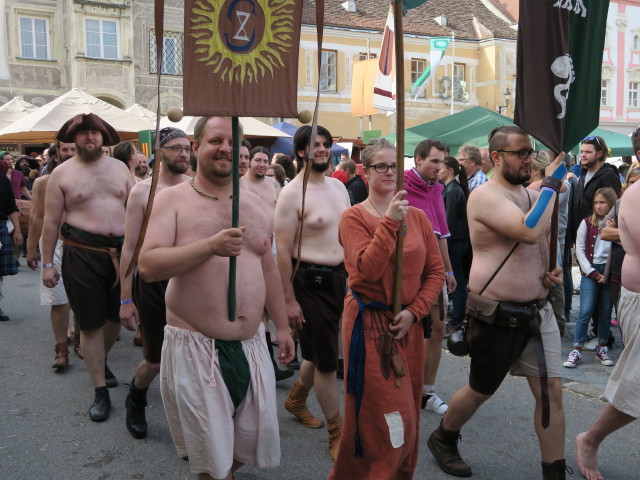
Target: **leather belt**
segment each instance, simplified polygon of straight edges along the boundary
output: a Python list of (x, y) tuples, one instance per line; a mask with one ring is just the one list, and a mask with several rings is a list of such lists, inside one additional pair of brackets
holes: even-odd
[(116, 276), (114, 283), (111, 288), (111, 289), (115, 288), (118, 284), (120, 280), (120, 270), (118, 258), (118, 249), (114, 247), (101, 247), (93, 246), (74, 241), (66, 237), (63, 237), (63, 243), (67, 245), (85, 249), (100, 252), (105, 253), (109, 255), (112, 261), (115, 270)]

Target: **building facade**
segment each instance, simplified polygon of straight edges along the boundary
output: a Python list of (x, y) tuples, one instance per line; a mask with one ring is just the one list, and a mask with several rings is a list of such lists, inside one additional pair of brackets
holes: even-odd
[[(27, 101), (39, 106), (76, 87), (123, 109), (136, 103), (151, 110), (182, 106), (184, 23), (184, 0), (165, 0), (165, 15), (161, 85), (158, 99), (153, 0), (0, 0), (4, 13), (5, 73), (0, 62), (0, 104), (19, 94)], [(405, 91), (410, 92), (412, 83), (429, 65), (429, 40), (434, 37), (453, 37), (441, 63), (434, 72), (424, 94), (417, 99), (406, 93), (406, 127), (420, 124), (474, 106), (481, 106), (513, 117), (516, 68), (517, 0), (430, 0), (404, 16), (405, 54), (402, 64), (405, 74)], [(379, 114), (361, 118), (352, 116), (351, 103), (352, 75), (355, 61), (379, 57), (389, 0), (326, 0), (324, 42), (321, 53), (316, 47), (315, 1), (304, 0), (298, 79), (298, 110), (313, 110), (318, 80), (321, 86), (320, 122), (338, 136), (349, 138), (361, 137), (363, 130), (380, 130), (384, 135), (394, 130), (395, 115)], [(611, 1), (606, 48), (603, 63), (601, 127), (620, 131), (629, 130), (640, 121), (640, 0)], [(320, 69), (316, 66), (319, 54), (322, 61)]]

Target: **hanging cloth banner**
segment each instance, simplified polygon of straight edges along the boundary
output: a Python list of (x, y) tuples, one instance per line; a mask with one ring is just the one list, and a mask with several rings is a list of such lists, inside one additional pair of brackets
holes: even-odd
[(602, 56), (604, 46), (609, 0), (578, 0), (571, 2), (556, 0), (520, 0), (517, 53), (517, 78), (514, 122), (543, 143), (554, 152), (569, 151), (598, 126), (600, 109)]
[(185, 44), (184, 63), (184, 114), (195, 116), (211, 115), (230, 116), (297, 117), (297, 92), (298, 56), (303, 2), (294, 0), (186, 0), (184, 19)]
[(438, 37), (430, 39), (430, 62), (424, 72), (416, 81), (412, 86), (412, 95), (417, 98), (422, 95), (432, 76), (432, 73), (436, 71), (443, 58), (450, 41), (450, 37)]
[(359, 61), (353, 63), (351, 98), (352, 116), (361, 116), (372, 115), (380, 113), (377, 109), (373, 108), (373, 99), (374, 85), (378, 63), (378, 59), (371, 59), (367, 60)]
[(396, 73), (395, 69), (396, 61), (395, 57), (394, 20), (393, 7), (391, 7), (387, 19), (386, 25), (384, 31), (382, 44), (376, 72), (376, 78), (374, 88), (373, 107), (393, 114), (396, 110), (396, 86), (395, 81)]

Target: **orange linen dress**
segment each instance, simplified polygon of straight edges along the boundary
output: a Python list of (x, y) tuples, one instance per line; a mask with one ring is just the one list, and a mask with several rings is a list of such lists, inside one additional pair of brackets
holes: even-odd
[[(405, 337), (395, 343), (404, 363), (406, 376), (398, 379), (392, 371), (387, 380), (382, 374), (377, 346), (380, 333), (388, 330), (389, 321), (377, 311), (367, 308), (364, 313), (365, 358), (364, 363), (364, 386), (358, 422), (356, 426), (355, 395), (345, 393), (345, 405), (344, 421), (339, 451), (328, 479), (412, 479), (418, 458), (420, 410), (423, 378), (423, 331), (422, 318), (428, 315), (445, 282), (444, 266), (432, 227), (423, 211), (409, 206), (403, 252), (402, 303), (419, 320), (411, 326)], [(400, 223), (385, 216), (381, 220), (371, 214), (359, 204), (344, 212), (339, 227), (339, 238), (343, 247), (350, 288), (358, 294), (364, 303), (375, 302), (391, 306), (394, 280), (396, 236)], [(345, 392), (348, 378), (350, 343), (355, 320), (358, 314), (358, 303), (350, 292), (345, 299), (342, 334), (345, 378)], [(355, 440), (357, 426), (364, 458), (355, 458)]]

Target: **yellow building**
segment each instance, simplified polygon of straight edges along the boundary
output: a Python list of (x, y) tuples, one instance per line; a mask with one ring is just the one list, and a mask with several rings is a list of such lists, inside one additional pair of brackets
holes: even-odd
[[(163, 113), (171, 106), (182, 106), (184, 0), (165, 0), (165, 28), (163, 68), (160, 99), (157, 94), (153, 0), (0, 0), (0, 7), (4, 4), (4, 24), (6, 43), (6, 58), (0, 60), (0, 104), (19, 94), (27, 101), (39, 106), (76, 87), (119, 107), (126, 108), (136, 103), (153, 111), (159, 104)], [(513, 95), (507, 109), (504, 91), (514, 92), (516, 35), (509, 19), (494, 8), (490, 0), (430, 0), (421, 6), (408, 12), (405, 18), (405, 56), (403, 63), (406, 81), (405, 89), (409, 92), (412, 81), (424, 71), (429, 61), (429, 39), (436, 36), (455, 36), (439, 68), (435, 71), (423, 97), (415, 99), (406, 94), (406, 127), (426, 122), (466, 108), (479, 105), (493, 110), (500, 106), (503, 114), (512, 115)], [(299, 71), (298, 110), (313, 110), (317, 81), (323, 85), (319, 120), (335, 135), (350, 138), (361, 137), (361, 130), (378, 129), (385, 135), (394, 129), (395, 116), (377, 115), (362, 120), (351, 115), (351, 83), (354, 62), (378, 55), (389, 6), (389, 0), (325, 0), (325, 31), (321, 68), (318, 72), (314, 0), (304, 0)], [(2, 60), (7, 65), (3, 76)]]

